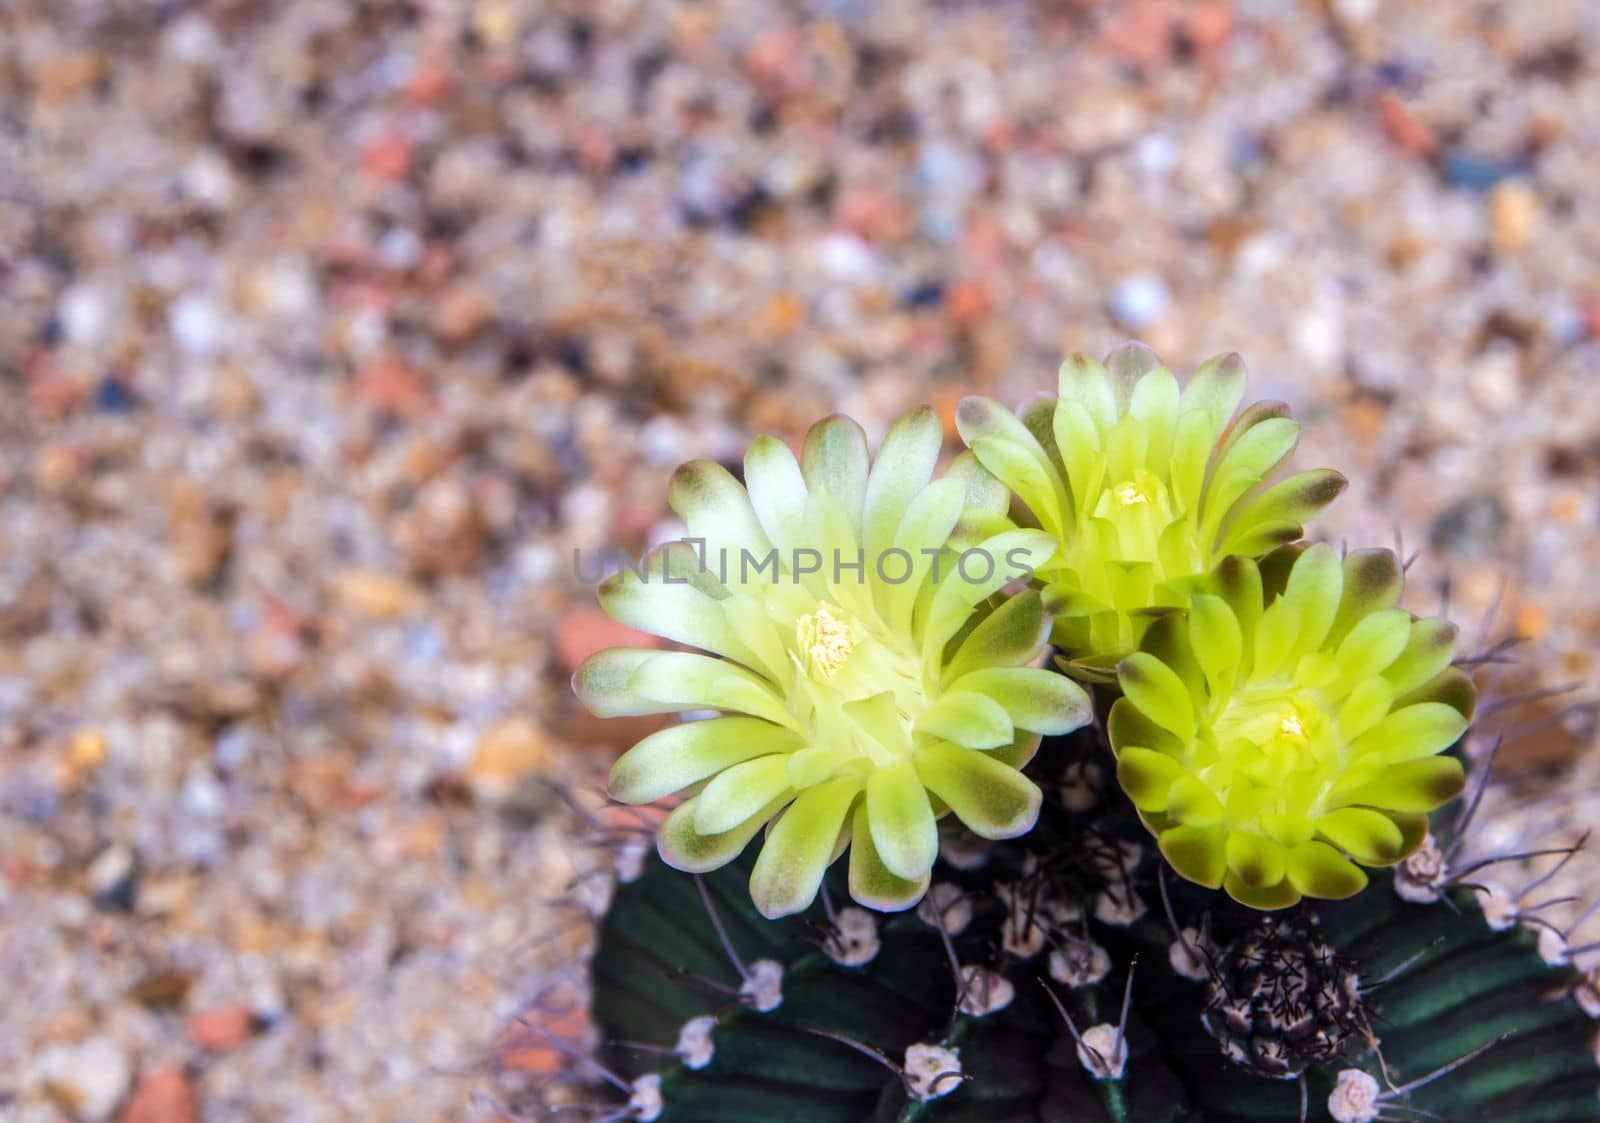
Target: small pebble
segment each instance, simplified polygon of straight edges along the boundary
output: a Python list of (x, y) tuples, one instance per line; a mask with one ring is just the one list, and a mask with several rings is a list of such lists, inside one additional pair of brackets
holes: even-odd
[(1123, 325), (1133, 330), (1147, 328), (1163, 317), (1171, 306), (1171, 294), (1161, 277), (1151, 273), (1142, 273), (1128, 277), (1117, 283), (1113, 291), (1111, 301), (1112, 312)]
[(199, 1117), (198, 1101), (191, 1083), (181, 1067), (166, 1065), (148, 1070), (142, 1074), (117, 1117), (119, 1123), (198, 1123)]
[(123, 1097), (132, 1080), (132, 1066), (124, 1050), (108, 1038), (95, 1036), (75, 1045), (52, 1045), (42, 1051), (33, 1063), (31, 1076), (34, 1084), (54, 1092), (78, 1118), (93, 1123), (108, 1119)]
[(1517, 253), (1527, 247), (1537, 228), (1540, 215), (1539, 198), (1525, 181), (1510, 179), (1497, 184), (1490, 193), (1489, 202), (1492, 225), (1492, 241), (1497, 251), (1504, 253)]
[(190, 1040), (202, 1048), (217, 1052), (223, 1052), (233, 1049), (250, 1038), (254, 1031), (254, 1016), (248, 1006), (237, 1002), (213, 1007), (193, 1014), (185, 1021), (185, 1031)]

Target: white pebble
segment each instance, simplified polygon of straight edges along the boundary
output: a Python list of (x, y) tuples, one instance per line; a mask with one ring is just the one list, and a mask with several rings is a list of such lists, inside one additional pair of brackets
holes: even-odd
[(235, 180), (231, 169), (225, 157), (214, 150), (207, 149), (200, 152), (191, 159), (180, 177), (180, 183), (185, 196), (219, 210), (226, 210), (236, 198)]
[(66, 341), (81, 346), (94, 346), (105, 338), (111, 312), (110, 302), (103, 291), (90, 284), (80, 283), (70, 287), (63, 292), (58, 310), (58, 316)]
[(127, 1090), (132, 1078), (132, 1065), (125, 1052), (107, 1037), (92, 1037), (76, 1045), (53, 1044), (47, 1047), (38, 1055), (34, 1068), (35, 1081), (41, 1090), (54, 1089), (72, 1103), (74, 1117), (93, 1123), (109, 1118)]
[(222, 312), (214, 300), (202, 293), (184, 293), (174, 301), (169, 313), (169, 327), (175, 342), (183, 353), (194, 358), (207, 358), (217, 353), (226, 343), (227, 331)]
[(1170, 307), (1172, 298), (1166, 283), (1159, 275), (1147, 272), (1133, 275), (1120, 281), (1112, 291), (1111, 310), (1118, 320), (1127, 327), (1137, 329), (1149, 326), (1162, 318)]

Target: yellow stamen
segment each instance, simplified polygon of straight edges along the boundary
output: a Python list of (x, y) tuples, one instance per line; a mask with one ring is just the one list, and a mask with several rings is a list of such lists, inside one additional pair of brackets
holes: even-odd
[(1304, 738), (1305, 730), (1298, 713), (1291, 711), (1282, 718), (1279, 725), (1279, 731), (1282, 736)]
[(1124, 483), (1114, 489), (1114, 497), (1119, 505), (1124, 507), (1148, 503), (1148, 498), (1141, 489), (1130, 483)]
[(806, 669), (811, 676), (820, 681), (828, 681), (842, 666), (854, 648), (855, 642), (848, 625), (833, 615), (825, 605), (818, 605), (815, 613), (800, 617), (797, 623), (797, 640), (803, 651)]

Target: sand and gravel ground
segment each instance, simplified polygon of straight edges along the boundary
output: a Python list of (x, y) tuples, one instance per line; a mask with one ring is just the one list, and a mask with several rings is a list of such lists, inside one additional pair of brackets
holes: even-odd
[[(231, 1121), (441, 1123), (494, 1117), (482, 1095), (516, 1093), (485, 1073), (498, 1030), (583, 941), (551, 934), (584, 855), (544, 780), (582, 783), (632, 734), (576, 713), (565, 684), (574, 662), (616, 636), (571, 570), (572, 550), (633, 549), (671, 533), (664, 477), (686, 457), (735, 458), (754, 432), (797, 436), (814, 417), (842, 408), (878, 434), (902, 408), (982, 390), (1012, 401), (1049, 386), (1061, 353), (1141, 337), (1185, 369), (1218, 350), (1243, 351), (1261, 395), (1288, 399), (1308, 425), (1299, 462), (1343, 467), (1355, 482), (1324, 526), (1334, 539), (1418, 548), (1414, 606), (1432, 609), (1448, 574), (1454, 612), (1475, 621), (1507, 581), (1497, 625), (1530, 635), (1520, 687), (1597, 681), (1600, 630), (1600, 75), (1600, 7), (1577, 0), (1408, 3), (1403, 0), (1050, 0), (923, 4), (900, 0), (279, 0), (7, 0), (0, 14), (0, 1111), (6, 1123)], [(1544, 708), (1516, 719), (1539, 730), (1507, 750), (1492, 830), (1507, 841), (1593, 819), (1588, 717)], [(1579, 890), (1600, 880), (1582, 860), (1571, 867)]]

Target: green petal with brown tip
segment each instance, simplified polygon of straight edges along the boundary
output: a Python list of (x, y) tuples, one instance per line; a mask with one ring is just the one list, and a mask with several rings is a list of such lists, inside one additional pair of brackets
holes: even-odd
[(910, 880), (898, 877), (888, 870), (877, 851), (872, 839), (868, 812), (862, 804), (854, 813), (848, 872), (850, 895), (858, 902), (871, 908), (889, 912), (905, 910), (915, 905), (923, 896), (931, 879), (929, 873)]
[(1119, 784), (1135, 805), (1142, 811), (1161, 812), (1168, 809), (1172, 786), (1189, 773), (1180, 762), (1165, 754), (1140, 747), (1128, 747), (1118, 750), (1117, 775)]
[(1195, 717), (1192, 700), (1187, 687), (1176, 673), (1151, 655), (1138, 651), (1118, 664), (1118, 680), (1126, 698), (1147, 717), (1185, 743), (1195, 735)]
[(859, 524), (869, 476), (869, 457), (866, 437), (859, 424), (849, 417), (835, 414), (816, 423), (808, 432), (804, 442), (800, 463), (803, 476), (810, 492), (824, 491), (834, 496), (844, 507), (847, 513)]
[(740, 855), (750, 841), (783, 806), (787, 796), (773, 801), (732, 829), (713, 835), (702, 834), (693, 827), (699, 803), (696, 796), (682, 803), (666, 817), (657, 832), (657, 848), (662, 860), (675, 869), (692, 873), (704, 873), (721, 867)]
[(886, 868), (899, 879), (917, 881), (927, 876), (938, 854), (938, 834), (933, 812), (923, 785), (911, 763), (902, 760), (876, 770), (867, 781), (865, 806), (874, 850)]
[(1331, 845), (1318, 841), (1311, 841), (1289, 850), (1287, 864), (1288, 880), (1300, 893), (1327, 899), (1343, 899), (1354, 895), (1366, 887), (1369, 879), (1358, 867), (1342, 856)]
[(1040, 789), (1018, 771), (981, 753), (944, 744), (920, 747), (913, 756), (917, 773), (929, 790), (947, 803), (955, 815), (973, 832), (985, 838), (998, 839), (1017, 837), (1032, 828), (1037, 819), (1042, 799)]
[(733, 765), (765, 754), (791, 751), (803, 742), (793, 731), (750, 717), (726, 717), (688, 722), (658, 731), (638, 743), (614, 763), (608, 778), (608, 790), (612, 797), (626, 803), (645, 804), (681, 791)]
[(1265, 889), (1280, 882), (1285, 877), (1287, 853), (1283, 847), (1271, 839), (1244, 831), (1235, 830), (1228, 834), (1225, 851), (1228, 869), (1236, 876), (1241, 884), (1253, 890)]
[(1362, 805), (1400, 812), (1417, 813), (1431, 812), (1460, 794), (1465, 785), (1464, 771), (1460, 762), (1451, 757), (1436, 756), (1408, 761), (1388, 767), (1379, 779), (1347, 791), (1341, 790), (1337, 792), (1340, 803), (1347, 805)]
[(1226, 850), (1227, 831), (1219, 827), (1177, 826), (1161, 832), (1158, 839), (1158, 847), (1176, 871), (1189, 880), (1214, 889), (1221, 887), (1227, 870)]
[(834, 856), (844, 822), (862, 786), (858, 779), (840, 778), (801, 793), (777, 819), (753, 868), (750, 885), (752, 899), (759, 911), (770, 920), (805, 910), (815, 898), (825, 871)]
[(1389, 816), (1368, 808), (1348, 807), (1324, 815), (1316, 821), (1316, 830), (1328, 841), (1363, 864), (1375, 866), (1389, 865), (1403, 857), (1405, 849), (1405, 836)]
[(1291, 907), (1302, 899), (1302, 892), (1286, 879), (1265, 887), (1251, 887), (1230, 871), (1224, 877), (1223, 888), (1234, 900), (1249, 907), (1266, 911)]

